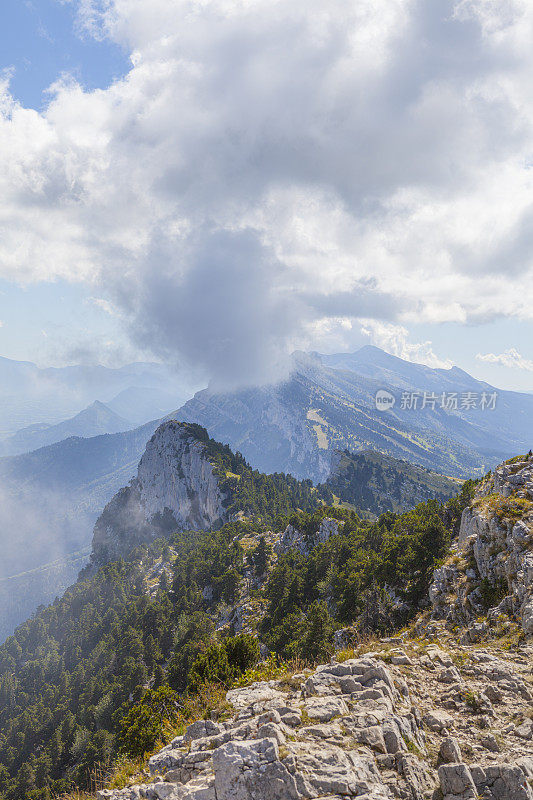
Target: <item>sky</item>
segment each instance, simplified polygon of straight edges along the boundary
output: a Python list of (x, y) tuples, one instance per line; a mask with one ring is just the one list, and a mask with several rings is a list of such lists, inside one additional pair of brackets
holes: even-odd
[(223, 389), (283, 377), (291, 350), (350, 351), (370, 342), (409, 360), (444, 367), (454, 364), (500, 387), (533, 392), (533, 5), (527, 0), (335, 0), (328, 2), (275, 0), (3, 0), (0, 17), (0, 355), (46, 365), (85, 362), (115, 365), (151, 357), (197, 373)]

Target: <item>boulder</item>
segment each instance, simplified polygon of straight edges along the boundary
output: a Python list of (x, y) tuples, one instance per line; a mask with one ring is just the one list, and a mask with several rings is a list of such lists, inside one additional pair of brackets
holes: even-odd
[(217, 800), (300, 800), (301, 795), (296, 786), (296, 781), (279, 758), (278, 746), (275, 739), (260, 739), (255, 741), (229, 742), (213, 753), (214, 781)]

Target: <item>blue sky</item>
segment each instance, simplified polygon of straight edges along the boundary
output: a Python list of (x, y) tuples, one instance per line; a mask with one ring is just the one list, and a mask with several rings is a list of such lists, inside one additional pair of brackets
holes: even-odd
[(129, 67), (128, 55), (119, 46), (108, 40), (101, 42), (86, 34), (82, 35), (76, 22), (76, 3), (53, 0), (2, 0), (1, 10), (0, 43), (1, 69), (14, 69), (11, 85), (13, 94), (25, 106), (40, 109), (47, 101), (46, 89), (62, 74), (74, 75), (87, 89), (106, 88), (115, 79), (125, 74)]
[[(150, 357), (197, 366), (207, 378), (253, 381), (264, 368), (274, 375), (286, 352), (301, 347), (325, 351), (352, 350), (370, 341), (400, 356), (437, 365), (451, 362), (498, 386), (533, 391), (533, 262), (530, 233), (533, 217), (533, 97), (531, 92), (533, 9), (525, 0), (512, 5), (446, 0), (432, 4), (361, 1), (333, 0), (326, 10), (320, 1), (254, 0), (239, 7), (215, 0), (191, 13), (187, 0), (65, 0), (3, 0), (0, 10), (0, 70), (10, 77), (0, 116), (0, 355), (48, 365), (84, 360), (111, 363)], [(47, 88), (68, 76), (54, 94)]]
[[(11, 90), (13, 95), (24, 107), (40, 109), (49, 102), (48, 88), (63, 75), (74, 76), (87, 90), (104, 89), (128, 72), (130, 65), (128, 54), (116, 44), (108, 40), (99, 41), (83, 32), (77, 22), (75, 3), (52, 0), (3, 0), (0, 11), (0, 70), (12, 71)], [(22, 285), (0, 279), (0, 355), (18, 360), (32, 360), (44, 366), (73, 361), (78, 345), (92, 341), (95, 346), (90, 358), (98, 359), (97, 345), (114, 342), (111, 354), (103, 349), (99, 359), (119, 363), (137, 355), (131, 348), (117, 321), (96, 304), (86, 286), (62, 281)]]

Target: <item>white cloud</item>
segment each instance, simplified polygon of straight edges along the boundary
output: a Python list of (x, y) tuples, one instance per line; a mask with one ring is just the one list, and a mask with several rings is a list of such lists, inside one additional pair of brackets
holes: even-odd
[(446, 369), (452, 367), (452, 362), (440, 358), (435, 354), (431, 341), (416, 343), (408, 342), (409, 332), (405, 327), (380, 322), (373, 320), (367, 320), (362, 326), (361, 331), (365, 336), (369, 337), (372, 343), (389, 353), (405, 360), (433, 367)]
[(488, 363), (497, 364), (505, 367), (529, 371), (533, 371), (533, 360), (527, 359), (514, 348), (509, 348), (509, 349), (499, 354), (490, 353), (482, 354), (480, 353), (475, 357), (479, 360)]
[(90, 297), (89, 299), (92, 304), (99, 308), (107, 314), (111, 316), (117, 316), (118, 314), (117, 309), (109, 301), (104, 298), (94, 297)]
[[(9, 94), (9, 76), (4, 77), (0, 94), (0, 276), (20, 282), (61, 279), (83, 281), (123, 317), (134, 342), (159, 356), (201, 365), (210, 377), (236, 382), (257, 379), (258, 366), (267, 360), (274, 371), (293, 346), (313, 346), (315, 334), (363, 317), (402, 326), (425, 320), (474, 322), (500, 316), (533, 317), (533, 260), (531, 256), (533, 93), (531, 85), (533, 6), (525, 0), (469, 0), (422, 4), (413, 0), (333, 0), (329, 3), (273, 0), (79, 0), (79, 19), (88, 35), (113, 38), (131, 53), (130, 73), (105, 90), (86, 92), (74, 81), (62, 78), (52, 87), (49, 104), (43, 112), (22, 108)], [(427, 342), (410, 351), (436, 358)]]

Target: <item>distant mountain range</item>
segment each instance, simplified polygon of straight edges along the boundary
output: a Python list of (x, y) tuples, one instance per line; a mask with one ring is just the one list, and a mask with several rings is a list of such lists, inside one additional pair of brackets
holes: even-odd
[[(187, 393), (183, 388), (181, 380), (165, 365), (154, 363), (133, 363), (116, 369), (100, 366), (73, 366), (41, 369), (31, 362), (20, 362), (0, 357), (0, 435), (7, 436), (29, 425), (44, 423), (52, 426), (72, 417), (97, 400), (107, 404), (118, 415), (138, 424), (174, 408), (186, 399)], [(149, 403), (150, 393), (143, 395), (142, 390), (151, 390), (160, 396), (151, 395), (155, 403)], [(120, 398), (115, 397), (125, 392), (130, 393)]]
[[(434, 369), (404, 361), (373, 347), (365, 347), (356, 353), (333, 355), (295, 353), (292, 375), (280, 384), (220, 394), (205, 389), (166, 418), (203, 425), (213, 438), (242, 453), (252, 467), (266, 473), (284, 472), (319, 483), (329, 479), (334, 451), (374, 451), (459, 479), (481, 475), (512, 454), (528, 451), (533, 443), (533, 395), (500, 391), (458, 369)], [(89, 543), (95, 519), (112, 496), (132, 478), (146, 444), (161, 420), (154, 420), (132, 430), (89, 438), (70, 438), (27, 454), (0, 459), (0, 542), (4, 551), (0, 577), (6, 577), (85, 549)], [(382, 389), (394, 396), (395, 405), (387, 411), (376, 410), (375, 396)], [(127, 398), (107, 405), (120, 418), (126, 410)], [(480, 409), (482, 395), (492, 397), (496, 393), (496, 408)], [(443, 394), (447, 403), (452, 395), (457, 396), (458, 409), (440, 408)], [(403, 407), (402, 394), (417, 396), (416, 408)], [(461, 407), (463, 396), (476, 399), (477, 408)], [(434, 404), (422, 408), (424, 392), (436, 397)]]
[(109, 407), (99, 401), (95, 402), (72, 418), (52, 426), (45, 423), (38, 423), (22, 429), (15, 434), (0, 442), (0, 450), (2, 454), (16, 455), (38, 449), (74, 436), (87, 438), (109, 433), (115, 433), (133, 428), (133, 424), (117, 414)]
[(2, 543), (3, 555), (0, 565), (0, 578), (5, 577), (34, 568), (67, 554), (77, 552), (89, 544), (94, 521), (111, 496), (132, 477), (148, 440), (159, 423), (154, 422), (126, 432), (89, 438), (74, 437), (30, 453), (0, 459), (0, 484), (2, 495), (0, 507), (0, 539)]
[[(511, 453), (529, 449), (533, 440), (533, 399), (531, 395), (497, 390), (488, 384), (477, 380), (458, 368), (434, 369), (404, 361), (368, 345), (355, 354), (327, 355), (295, 353), (294, 369), (290, 378), (282, 384), (226, 394), (215, 394), (206, 389), (198, 393), (177, 412), (176, 418), (205, 426), (212, 436), (240, 450), (254, 466), (268, 472), (279, 470), (290, 472), (296, 476), (323, 480), (329, 475), (331, 450), (347, 448), (351, 450), (372, 449), (458, 477), (478, 476)], [(377, 411), (375, 399), (379, 390), (385, 390), (395, 397), (395, 405), (388, 411)], [(496, 396), (496, 408), (481, 410), (482, 397), (488, 402)], [(457, 401), (457, 410), (441, 407), (443, 395), (446, 403)], [(477, 408), (461, 408), (468, 400), (476, 402)], [(408, 401), (402, 408), (402, 397)], [(426, 407), (422, 408), (425, 393)]]

